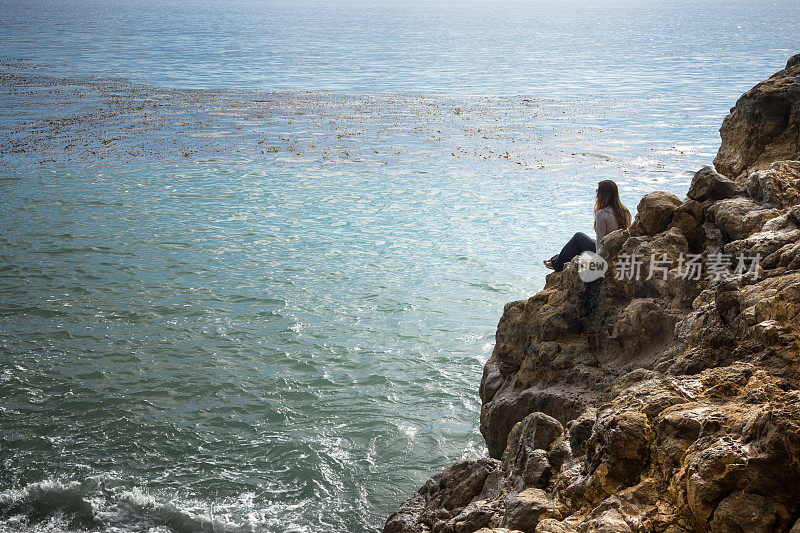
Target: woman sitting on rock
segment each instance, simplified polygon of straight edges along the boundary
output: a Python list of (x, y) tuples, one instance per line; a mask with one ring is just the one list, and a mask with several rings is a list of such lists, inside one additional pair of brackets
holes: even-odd
[[(594, 228), (598, 243), (609, 233), (618, 229), (627, 229), (631, 222), (631, 214), (621, 201), (616, 183), (611, 180), (599, 181), (594, 209)], [(566, 263), (583, 252), (587, 251), (596, 252), (597, 248), (596, 242), (584, 233), (577, 231), (558, 254), (543, 262), (547, 268), (557, 271), (561, 271)]]

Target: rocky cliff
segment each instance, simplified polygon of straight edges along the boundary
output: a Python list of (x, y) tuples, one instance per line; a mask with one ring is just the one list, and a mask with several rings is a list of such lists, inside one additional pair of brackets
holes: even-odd
[(440, 532), (467, 533), (487, 528), (528, 532), (800, 532), (800, 184), (800, 55), (795, 55), (783, 69), (742, 96), (720, 128), (722, 143), (713, 168), (706, 167), (696, 172), (685, 200), (661, 191), (643, 196), (632, 227), (609, 234), (603, 242), (609, 265), (598, 294), (579, 280), (576, 263), (548, 276), (543, 290), (529, 299), (507, 304), (498, 326), (494, 351), (486, 364), (481, 385), (481, 428), (490, 457), (459, 461), (429, 480), (386, 521), (385, 533)]

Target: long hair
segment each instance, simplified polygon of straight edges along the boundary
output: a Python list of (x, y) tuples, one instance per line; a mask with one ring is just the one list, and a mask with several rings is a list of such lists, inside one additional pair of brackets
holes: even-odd
[(603, 180), (598, 183), (597, 195), (594, 208), (595, 220), (595, 229), (596, 227), (596, 214), (598, 210), (611, 206), (619, 229), (627, 229), (631, 223), (631, 215), (628, 209), (622, 203), (619, 196), (618, 188), (615, 182), (611, 180)]

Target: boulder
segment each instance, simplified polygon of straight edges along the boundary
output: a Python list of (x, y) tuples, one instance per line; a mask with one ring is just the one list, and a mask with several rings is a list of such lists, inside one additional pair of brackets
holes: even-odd
[(631, 227), (630, 231), (631, 235), (654, 235), (665, 230), (672, 220), (673, 212), (682, 204), (679, 198), (675, 195), (661, 191), (646, 194), (639, 203), (637, 207), (637, 214)]
[(564, 432), (563, 426), (553, 417), (538, 412), (531, 414), (514, 426), (509, 436), (509, 444), (504, 455), (504, 468), (514, 467), (516, 459), (520, 457), (518, 453), (525, 450), (547, 450)]
[(609, 233), (601, 240), (600, 247), (600, 254), (602, 255), (607, 259), (615, 257), (618, 254), (626, 240), (631, 236), (627, 229), (620, 229)]
[(687, 193), (688, 198), (701, 202), (708, 200), (718, 200), (728, 198), (736, 195), (738, 189), (735, 183), (727, 178), (716, 172), (709, 166), (705, 166), (696, 172), (692, 180), (691, 185)]

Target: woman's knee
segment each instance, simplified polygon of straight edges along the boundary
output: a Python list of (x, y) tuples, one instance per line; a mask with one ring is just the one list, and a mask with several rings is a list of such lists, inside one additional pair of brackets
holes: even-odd
[(595, 243), (589, 236), (582, 232), (576, 232), (570, 240), (573, 242), (578, 244), (584, 247), (590, 243)]
[(574, 234), (571, 240), (577, 248), (581, 251), (596, 251), (596, 246), (595, 241), (583, 232), (578, 232)]

